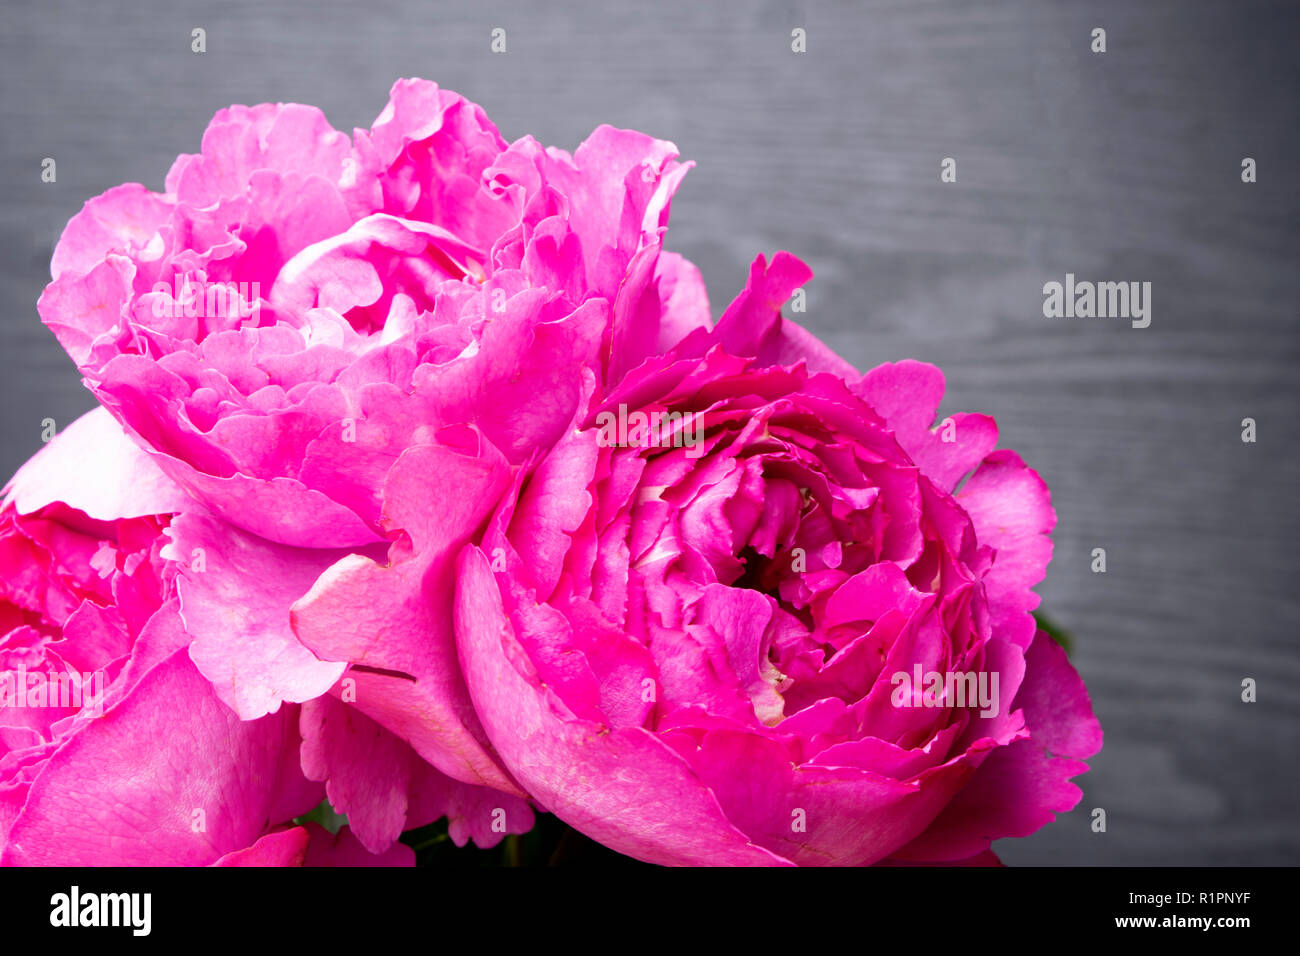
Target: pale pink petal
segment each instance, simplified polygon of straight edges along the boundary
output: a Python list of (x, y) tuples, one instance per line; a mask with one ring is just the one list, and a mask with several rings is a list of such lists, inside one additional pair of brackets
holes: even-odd
[(182, 620), (193, 639), (189, 654), (201, 672), (212, 682), (218, 696), (246, 720), (277, 711), (283, 701), (302, 702), (328, 692), (347, 666), (341, 660), (320, 659), (299, 641), (291, 627), (290, 607), (308, 591), (320, 575), (345, 553), (336, 550), (291, 548), (255, 537), (198, 510), (177, 516), (168, 530), (172, 540), (164, 555), (179, 562), (180, 574), (177, 583)]
[(348, 556), (327, 570), (293, 609), (293, 627), (303, 644), (324, 659), (350, 661), (356, 708), (412, 746), (420, 756), (451, 777), (468, 783), (492, 786), (522, 795), (492, 754), (459, 673), (451, 621), (454, 558), (459, 548), (486, 518), (508, 481), (508, 471), (499, 453), (484, 441), (475, 453), (463, 453), (447, 446), (423, 445), (407, 449), (390, 472), (384, 494), (386, 524), (395, 532), (405, 532), (391, 548), (386, 565), (359, 555)]
[(95, 519), (104, 521), (150, 515), (167, 514), (184, 509), (192, 500), (155, 465), (148, 455), (138, 448), (106, 410), (99, 406), (65, 427), (54, 439), (17, 471), (6, 487), (4, 505), (12, 505), (19, 514), (29, 514), (54, 502), (61, 502)]

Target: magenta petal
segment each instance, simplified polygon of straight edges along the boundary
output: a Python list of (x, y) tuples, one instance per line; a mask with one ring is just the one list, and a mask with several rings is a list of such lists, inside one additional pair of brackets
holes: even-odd
[(935, 419), (944, 391), (944, 375), (936, 366), (911, 360), (887, 363), (870, 370), (852, 386), (853, 391), (865, 400), (884, 418), (905, 451), (937, 486), (949, 492), (996, 447), (998, 433), (995, 421), (988, 416), (959, 413), (936, 425)]
[[(812, 372), (828, 372), (844, 378), (857, 378), (857, 371), (809, 332), (781, 315), (782, 305), (800, 288), (812, 278), (812, 270), (789, 252), (777, 251), (769, 265), (762, 254), (752, 262), (746, 287), (726, 309), (710, 335), (701, 340), (704, 345), (720, 344), (731, 355), (756, 357), (761, 366), (792, 365), (803, 361)], [(694, 336), (686, 342), (696, 342)]]
[(414, 850), (402, 844), (395, 844), (382, 854), (373, 854), (364, 847), (345, 825), (334, 835), (313, 821), (303, 826), (297, 826), (267, 834), (250, 847), (224, 855), (210, 866), (223, 867), (408, 867), (416, 865)]
[(493, 788), (466, 784), (448, 777), (425, 764), (423, 778), (418, 789), (418, 806), (415, 817), (421, 825), (447, 817), (450, 837), (457, 846), (464, 846), (471, 838), (478, 848), (487, 849), (495, 846), (508, 835), (525, 833), (532, 829), (535, 819), (532, 807), (527, 800)]
[(411, 745), (425, 760), (455, 779), (523, 794), (492, 755), (458, 669), (451, 620), (454, 558), (456, 551), (484, 520), (508, 482), (508, 471), (499, 454), (484, 442), (478, 455), (465, 454), (448, 447), (425, 445), (408, 448), (390, 471), (384, 494), (386, 520), (392, 529), (406, 532), (390, 551), (387, 565), (354, 554), (329, 568), (293, 609), (293, 627), (303, 643), (323, 658), (353, 663), (347, 679), (355, 681), (355, 707)]
[(331, 834), (317, 823), (309, 823), (305, 826), (310, 837), (303, 865), (309, 867), (413, 867), (415, 863), (414, 849), (397, 842), (382, 854), (371, 853), (353, 834), (349, 826), (342, 827), (337, 834)]
[(78, 732), (54, 753), (32, 786), (21, 814), (14, 824), (0, 862), (21, 865), (205, 865), (230, 852), (250, 847), (270, 824), (283, 823), (311, 809), (321, 799), (321, 788), (305, 780), (298, 769), (296, 711), (290, 708), (257, 721), (243, 722), (218, 699), (181, 649), (151, 671), (129, 697)]
[(795, 765), (779, 743), (754, 733), (721, 729), (708, 731), (698, 749), (683, 747), (682, 752), (715, 792), (727, 816), (761, 845), (801, 865), (866, 865), (890, 855), (916, 837), (962, 787), (987, 754), (989, 747), (967, 753), (944, 765), (928, 769), (910, 780), (898, 780), (852, 767), (815, 764)]
[(913, 457), (925, 475), (944, 491), (952, 491), (964, 477), (993, 451), (998, 441), (998, 430), (993, 417), (979, 414), (957, 413), (937, 425), (935, 430), (927, 433), (926, 443), (920, 447)]
[(984, 578), (994, 633), (1028, 648), (1036, 627), (1030, 612), (1039, 605), (1041, 599), (1030, 589), (1043, 579), (1052, 553), (1052, 543), (1048, 535), (1057, 522), (1047, 486), (1035, 471), (1027, 467), (1014, 451), (1000, 450), (989, 455), (954, 497), (968, 512), (980, 542), (996, 549), (993, 565)]
[(669, 865), (704, 863), (716, 865), (777, 865), (787, 862), (754, 844), (725, 818), (715, 798), (683, 761), (655, 736), (639, 728), (609, 729), (598, 724), (562, 716), (553, 695), (524, 678), (510, 658), (523, 654), (513, 635), (485, 555), (471, 545), (461, 557), (456, 617), (461, 657), (470, 690), (490, 738), (512, 772), (544, 808), (610, 848), (645, 861)]
[(521, 495), (512, 518), (525, 567), (529, 569), (531, 582), (538, 588), (541, 596), (550, 595), (558, 583), (573, 534), (582, 524), (593, 504), (591, 493), (587, 490), (595, 475), (599, 453), (596, 434), (569, 432), (560, 439), (553, 451), (530, 475), (527, 489)]
[(1100, 724), (1093, 712), (1089, 695), (1081, 678), (1069, 661), (1064, 649), (1040, 629), (1025, 656), (1026, 676), (1016, 700), (1016, 706), (1022, 707), (1034, 739), (1054, 755), (1087, 760), (1102, 749), (1103, 736)]
[(444, 816), (450, 816), (452, 837), (461, 846), (471, 834), (480, 847), (491, 847), (508, 833), (526, 833), (533, 821), (531, 809), (521, 799), (491, 788), (475, 786), (452, 780), (422, 760), (408, 745), (355, 708), (327, 695), (303, 705), (301, 714), (303, 772), (311, 779), (325, 781), (331, 807), (348, 818), (351, 830), (372, 854), (387, 851), (404, 831), (425, 825)]
[(986, 850), (993, 839), (1027, 836), (1074, 807), (1083, 793), (1067, 779), (1088, 770), (1086, 763), (1065, 758), (1048, 758), (1033, 739), (1022, 739), (994, 752), (962, 791), (958, 793), (926, 832), (896, 854), (901, 859), (939, 862), (966, 857)]
[(900, 445), (911, 454), (918, 448), (933, 423), (944, 393), (945, 381), (941, 370), (930, 364), (908, 359), (895, 363), (886, 363), (869, 370), (851, 389), (869, 403), (895, 433)]
[(263, 836), (250, 847), (228, 853), (209, 865), (215, 867), (295, 867), (303, 865), (311, 835), (304, 827), (293, 827)]
[(406, 744), (353, 707), (327, 695), (302, 705), (300, 720), (303, 771), (309, 779), (325, 782), (327, 798), (335, 811), (347, 817), (358, 840), (372, 852), (382, 852), (392, 845), (404, 830), (415, 827), (407, 818), (417, 766), (423, 763)]
[(1027, 836), (1076, 806), (1083, 793), (1069, 779), (1088, 770), (1085, 760), (1101, 749), (1102, 735), (1082, 681), (1067, 660), (1065, 653), (1045, 632), (1039, 631), (1026, 656), (1026, 673), (1014, 706), (1023, 707), (1031, 736), (996, 750), (926, 832), (898, 853), (898, 859), (922, 861), (958, 860), (987, 850), (991, 840)]
[(713, 321), (705, 285), (698, 267), (677, 253), (665, 251), (660, 253), (656, 269), (656, 278), (662, 310), (657, 347), (658, 354), (669, 351), (680, 341), (697, 328), (708, 329)]

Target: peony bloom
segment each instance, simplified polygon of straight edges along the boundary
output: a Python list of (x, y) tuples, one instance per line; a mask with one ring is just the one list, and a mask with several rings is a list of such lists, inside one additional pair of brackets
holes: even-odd
[[(389, 769), (406, 795), (415, 768), (428, 763), (457, 780), (506, 792), (510, 833), (532, 822), (522, 791), (495, 758), (465, 692), (449, 627), (455, 554), (496, 504), (483, 475), (519, 467), (558, 438), (577, 408), (584, 371), (609, 382), (710, 319), (699, 271), (661, 246), (671, 198), (687, 169), (671, 144), (631, 131), (600, 127), (571, 155), (524, 138), (508, 144), (479, 107), (424, 80), (402, 80), (372, 127), (347, 136), (331, 128), (319, 110), (295, 104), (229, 108), (217, 114), (203, 138), (201, 153), (178, 158), (160, 194), (130, 183), (98, 197), (70, 222), (56, 250), (40, 313), (80, 368), (90, 389), (163, 471), (202, 504), (178, 515), (167, 530), (191, 657), (223, 702), (250, 721), (300, 702), (312, 734), (339, 732), (326, 692), (346, 704), (357, 734), (392, 733), (406, 746)], [(418, 643), (369, 634), (347, 644), (329, 634), (302, 641), (290, 628), (289, 608), (338, 562), (386, 558), (426, 532), (436, 536), (445, 551), (419, 604), (382, 603), (393, 595), (365, 592), (361, 602), (384, 619), (384, 633), (428, 631)], [(396, 502), (421, 467), (439, 478), (435, 500), (404, 514)], [(379, 833), (394, 834), (408, 800), (394, 798)], [(312, 772), (325, 773), (326, 759), (310, 745)], [(379, 807), (374, 787), (354, 787)]]
[[(100, 675), (102, 696), (0, 714), (0, 862), (409, 863), (397, 836), (446, 815), (453, 840), (486, 846), (532, 826), (534, 802), (616, 850), (657, 863), (833, 864), (991, 862), (991, 840), (1033, 832), (1080, 798), (1071, 782), (1102, 742), (1081, 680), (1032, 618), (1055, 519), (1045, 484), (1012, 452), (995, 450), (998, 429), (989, 417), (957, 414), (935, 426), (943, 375), (912, 361), (859, 373), (778, 310), (811, 273), (789, 254), (754, 261), (747, 286), (714, 328), (696, 268), (661, 248), (671, 199), (685, 171), (672, 144), (602, 126), (571, 155), (524, 138), (508, 144), (478, 107), (425, 81), (405, 80), (371, 128), (346, 137), (305, 105), (236, 106), (216, 114), (197, 155), (179, 157), (159, 194), (129, 183), (90, 201), (61, 237), (39, 309), (104, 407), (76, 424), (14, 476), (0, 514), (0, 669)], [(338, 836), (294, 821), (324, 796), (350, 823)]]
[(996, 425), (985, 416), (956, 416), (932, 430), (944, 383), (939, 370), (917, 362), (883, 365), (860, 377), (776, 311), (809, 274), (803, 264), (784, 254), (756, 262), (748, 288), (711, 332), (701, 332), (638, 368), (581, 414), (532, 472), (517, 476), (479, 543), (465, 547), (459, 562), (455, 625), (462, 669), (485, 732), (510, 773), (543, 807), (603, 844), (639, 859), (662, 864), (870, 864), (878, 862), (994, 862), (990, 840), (1032, 833), (1081, 797), (1070, 781), (1102, 742), (1085, 689), (1060, 648), (1034, 625), (1032, 588), (1046, 572), (1055, 517), (1045, 484), (1011, 451), (995, 451)]
[(698, 270), (661, 247), (671, 196), (687, 170), (670, 142), (602, 126), (571, 155), (524, 138), (508, 144), (479, 107), (424, 80), (402, 80), (373, 126), (350, 137), (332, 128), (318, 109), (291, 103), (220, 110), (204, 134), (201, 153), (178, 157), (160, 194), (129, 183), (93, 199), (69, 223), (55, 251), (39, 313), (77, 364), (91, 390), (171, 478), (224, 520), (275, 543), (301, 548), (359, 548), (385, 540), (380, 497), (388, 472), (406, 448), (434, 442), (443, 428), (473, 425), (514, 465), (553, 443), (575, 410), (583, 367), (610, 381), (709, 319)]
[[(493, 826), (492, 813), (508, 796), (451, 780), (421, 761), (403, 744), (346, 705), (328, 698), (245, 721), (225, 705), (190, 659), (191, 638), (178, 611), (178, 564), (164, 559), (176, 513), (203, 514), (126, 436), (101, 408), (76, 421), (20, 470), (9, 485), (0, 515), (0, 863), (9, 864), (122, 865), (411, 865), (414, 855), (395, 841), (401, 831), (449, 815), (453, 839), (486, 846), (531, 824), (531, 810), (510, 802), (509, 830)], [(292, 821), (319, 804), (328, 791), (336, 807), (355, 816), (338, 834)], [(259, 547), (249, 535), (241, 544), (252, 551)], [(222, 577), (218, 553), (211, 574)]]

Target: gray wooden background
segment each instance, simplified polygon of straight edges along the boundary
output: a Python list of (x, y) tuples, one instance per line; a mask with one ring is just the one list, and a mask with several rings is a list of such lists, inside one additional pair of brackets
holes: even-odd
[[(672, 140), (698, 164), (677, 196), (669, 244), (702, 266), (716, 315), (741, 285), (753, 254), (786, 247), (814, 266), (805, 322), (859, 367), (910, 356), (940, 363), (949, 377), (946, 410), (995, 414), (1003, 437), (1048, 479), (1060, 517), (1054, 562), (1041, 591), (1053, 616), (1076, 636), (1076, 656), (1107, 734), (1080, 808), (1030, 839), (1001, 843), (1004, 860), (1021, 864), (1280, 864), (1300, 859), (1297, 658), (1298, 347), (1297, 4), (1291, 3), (1108, 0), (1089, 4), (1024, 0), (867, 0), (823, 2), (327, 2), (4, 0), (0, 25), (0, 470), (7, 474), (38, 447), (42, 418), (65, 422), (92, 405), (72, 366), (35, 314), (55, 236), (86, 199), (124, 180), (159, 188), (175, 153), (195, 151), (210, 114), (231, 102), (298, 101), (319, 105), (341, 130), (371, 123), (396, 76), (423, 75), (482, 103), (510, 140), (525, 133), (571, 149), (598, 123), (635, 127)], [(1152, 281), (1153, 324), (1143, 331), (1116, 320), (1044, 319), (1041, 285), (1070, 271), (1083, 279)], [(1108, 810), (1107, 833), (1089, 831), (1091, 807)], [(1240, 702), (1242, 677), (1258, 680), (1259, 702)], [(957, 159), (958, 182), (939, 182), (941, 158)], [(491, 54), (489, 32), (505, 27), (509, 52)], [(206, 28), (208, 53), (190, 53), (190, 30)], [(44, 156), (58, 159), (57, 184), (39, 181)], [(1108, 573), (1090, 573), (1092, 548), (1108, 550)], [(807, 54), (790, 52), (791, 28), (807, 29)], [(1256, 445), (1239, 440), (1244, 416), (1259, 422)], [(1107, 29), (1107, 53), (1089, 52), (1092, 28)], [(1257, 160), (1258, 183), (1240, 182), (1240, 161)]]

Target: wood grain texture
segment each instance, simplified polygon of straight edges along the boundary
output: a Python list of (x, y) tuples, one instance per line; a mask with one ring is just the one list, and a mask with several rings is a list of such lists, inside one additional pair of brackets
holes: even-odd
[[(125, 180), (158, 188), (175, 154), (196, 149), (207, 118), (230, 102), (299, 101), (320, 105), (339, 129), (370, 124), (395, 76), (423, 75), (481, 102), (509, 139), (525, 134), (572, 149), (599, 122), (639, 128), (674, 141), (696, 165), (677, 197), (669, 245), (701, 265), (717, 312), (740, 287), (753, 254), (789, 248), (815, 268), (804, 322), (860, 367), (910, 356), (937, 362), (948, 375), (946, 410), (995, 414), (1003, 437), (1048, 479), (1059, 515), (1055, 560), (1041, 591), (1051, 615), (1076, 636), (1076, 657), (1108, 736), (1077, 810), (1031, 838), (999, 845), (1011, 864), (1280, 864), (1300, 861), (1297, 549), (1298, 363), (1297, 16), (1293, 3), (1108, 0), (1087, 5), (1025, 0), (643, 3), (226, 2), (222, 4), (6, 0), (0, 17), (0, 470), (9, 473), (37, 448), (43, 417), (63, 425), (92, 402), (35, 311), (56, 234), (85, 199)], [(1143, 331), (1118, 321), (1043, 318), (1042, 283), (1065, 276), (1153, 283), (1153, 324)], [(489, 53), (489, 29), (507, 28), (508, 54)], [(1108, 809), (1108, 833), (1089, 832), (1089, 808)], [(1239, 702), (1243, 676), (1259, 680), (1259, 703)], [(43, 156), (57, 157), (58, 183), (39, 182)], [(1107, 548), (1108, 573), (1089, 572), (1091, 548)], [(189, 52), (192, 27), (207, 29), (208, 54)], [(1108, 52), (1088, 52), (1092, 27), (1108, 30)], [(1259, 182), (1239, 182), (1243, 156), (1258, 160)], [(1240, 442), (1241, 418), (1258, 420), (1259, 443)], [(793, 26), (808, 30), (808, 53), (789, 52)], [(957, 159), (958, 182), (939, 182), (940, 159)]]

